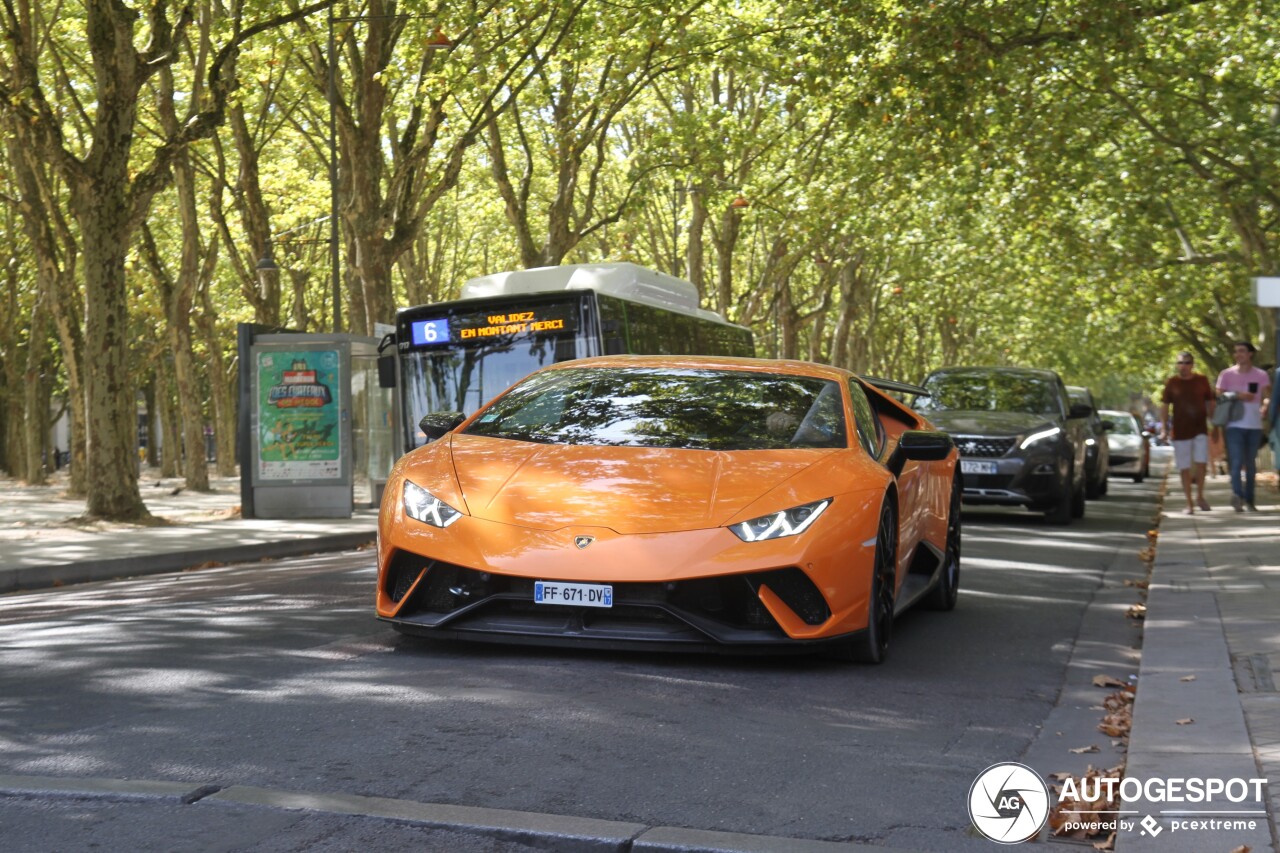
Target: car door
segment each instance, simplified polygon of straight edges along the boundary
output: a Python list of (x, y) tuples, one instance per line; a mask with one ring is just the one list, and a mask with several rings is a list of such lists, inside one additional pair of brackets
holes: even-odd
[(1064, 424), (1064, 429), (1071, 441), (1074, 461), (1073, 487), (1084, 480), (1086, 473), (1087, 456), (1088, 418), (1082, 410), (1088, 406), (1083, 406), (1079, 413), (1081, 417), (1072, 417), (1073, 404), (1063, 382), (1059, 378), (1058, 383), (1060, 402), (1063, 410)]

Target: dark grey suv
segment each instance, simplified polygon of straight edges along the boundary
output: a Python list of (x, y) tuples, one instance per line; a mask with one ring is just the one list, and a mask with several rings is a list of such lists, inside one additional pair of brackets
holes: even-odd
[(1105, 433), (1113, 426), (1110, 421), (1103, 420), (1098, 411), (1094, 397), (1088, 388), (1079, 386), (1067, 386), (1068, 395), (1073, 405), (1082, 404), (1090, 408), (1090, 415), (1085, 419), (1086, 427), (1086, 498), (1097, 499), (1107, 495), (1110, 464), (1109, 444)]
[(949, 433), (960, 452), (964, 503), (1022, 505), (1045, 514), (1051, 522), (1065, 524), (1084, 515), (1086, 480), (1086, 419), (1091, 412), (1088, 406), (1072, 406), (1061, 378), (1052, 370), (996, 367), (945, 368), (932, 373), (921, 383), (931, 396), (918, 398), (912, 404), (939, 429)]

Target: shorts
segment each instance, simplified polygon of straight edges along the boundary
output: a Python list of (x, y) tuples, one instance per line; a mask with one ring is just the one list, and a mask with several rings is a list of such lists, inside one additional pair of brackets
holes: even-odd
[(1183, 440), (1176, 440), (1172, 442), (1176, 467), (1180, 470), (1185, 470), (1191, 467), (1193, 463), (1198, 464), (1206, 464), (1208, 460), (1208, 436), (1202, 433), (1191, 439)]

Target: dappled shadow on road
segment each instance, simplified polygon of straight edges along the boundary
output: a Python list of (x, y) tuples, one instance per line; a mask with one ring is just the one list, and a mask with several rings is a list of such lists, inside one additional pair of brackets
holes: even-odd
[(882, 667), (854, 666), (818, 657), (627, 653), (463, 643), (400, 637), (373, 619), (371, 555), (269, 562), (0, 598), (0, 772), (39, 775), (132, 777), (317, 790), (807, 837), (841, 837), (924, 821), (939, 829), (960, 827), (959, 813), (922, 818), (916, 804), (934, 784), (955, 784), (958, 797), (986, 764), (1019, 755), (1052, 705), (1083, 605), (1138, 524), (1120, 495), (1112, 513), (1063, 530), (1002, 513), (966, 513), (966, 556), (960, 604), (955, 613), (909, 612), (896, 623), (890, 661)]

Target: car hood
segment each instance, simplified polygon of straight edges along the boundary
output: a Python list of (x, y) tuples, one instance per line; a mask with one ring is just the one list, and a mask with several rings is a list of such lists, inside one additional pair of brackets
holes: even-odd
[(1003, 435), (1007, 436), (1025, 434), (1046, 427), (1061, 425), (1049, 415), (1016, 412), (955, 410), (953, 411), (927, 412), (928, 419), (939, 429), (954, 435)]
[(455, 434), (451, 440), (452, 459), (459, 486), (471, 515), (493, 521), (552, 531), (571, 526), (604, 527), (621, 534), (670, 532), (722, 526), (762, 495), (828, 457), (834, 451), (811, 449), (722, 452), (651, 448), (551, 445)]
[(1142, 445), (1146, 441), (1142, 437), (1134, 435), (1118, 435), (1108, 433), (1107, 440), (1110, 449), (1132, 452), (1140, 450)]

